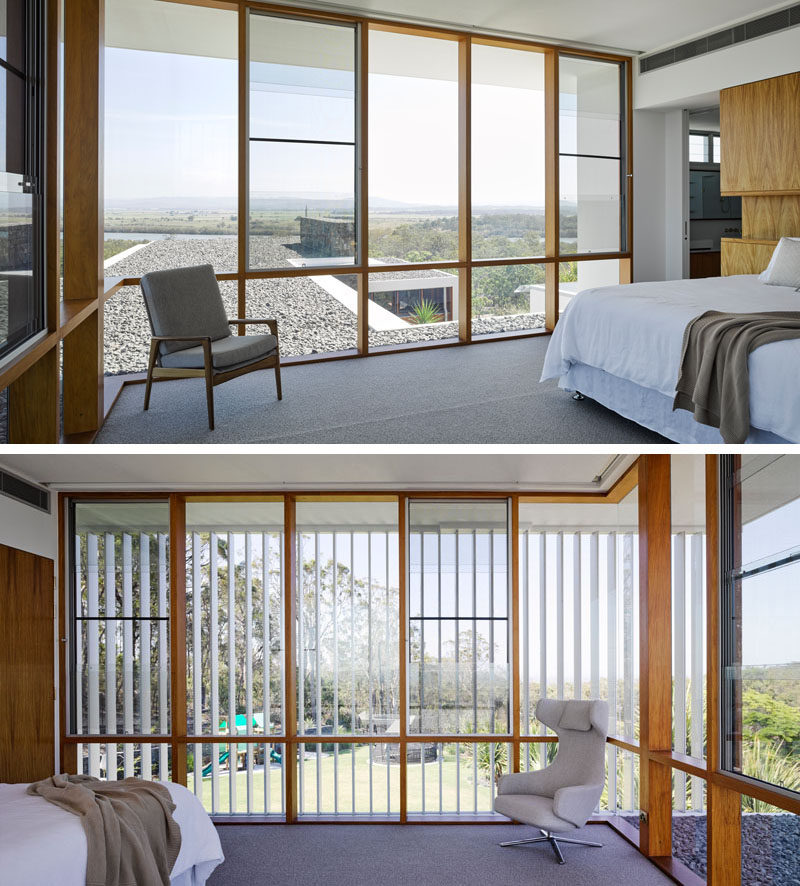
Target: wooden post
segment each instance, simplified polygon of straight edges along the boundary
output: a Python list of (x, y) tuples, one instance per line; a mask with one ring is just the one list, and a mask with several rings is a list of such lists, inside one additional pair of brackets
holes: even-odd
[(644, 816), (640, 828), (640, 848), (646, 856), (668, 856), (672, 855), (671, 836), (672, 794), (671, 767), (650, 757), (651, 752), (672, 751), (671, 579), (671, 468), (669, 455), (646, 455), (639, 458), (639, 486), (640, 642), (640, 807)]
[[(186, 625), (186, 533), (185, 496), (172, 493), (170, 497), (169, 579), (170, 585), (171, 699), (171, 729), (172, 781), (187, 785), (187, 711), (186, 700), (187, 678)], [(202, 761), (196, 760), (194, 765), (201, 765)]]
[(102, 300), (104, 275), (103, 228), (103, 80), (105, 0), (66, 0), (64, 22), (65, 35), (64, 148), (64, 301), (97, 301), (97, 311), (66, 337), (63, 344), (63, 422), (65, 435), (97, 430), (103, 419), (103, 339)]
[(399, 746), (400, 764), (400, 823), (406, 823), (407, 819), (407, 660), (407, 573), (408, 569), (407, 556), (407, 496), (399, 495), (398, 500), (398, 516), (399, 592), (399, 641), (398, 645), (399, 665), (400, 742)]
[(466, 265), (458, 270), (458, 332), (460, 341), (467, 343), (472, 340), (471, 303), (472, 218), (471, 172), (471, 37), (464, 37), (459, 40), (458, 55), (458, 94), (459, 98), (458, 117), (459, 154), (458, 161), (459, 185), (458, 260)]
[(283, 756), (286, 793), (286, 804), (285, 815), (287, 824), (296, 822), (298, 811), (297, 759), (297, 683), (295, 642), (296, 638), (297, 587), (296, 498), (288, 494), (284, 500), (284, 573), (283, 577), (284, 595), (284, 647), (285, 727), (286, 743)]
[(559, 309), (558, 285), (559, 275), (558, 256), (560, 249), (559, 182), (559, 104), (558, 51), (550, 48), (545, 54), (545, 107), (544, 111), (545, 139), (545, 255), (555, 260), (545, 266), (545, 328), (549, 331), (553, 330), (558, 319)]
[(511, 536), (510, 578), (511, 584), (512, 665), (511, 675), (512, 721), (511, 725), (512, 741), (512, 751), (511, 772), (520, 772), (521, 698), (521, 664), (520, 649), (522, 628), (527, 630), (527, 626), (520, 625), (520, 547), (519, 514), (519, 496), (515, 495), (510, 498), (511, 514), (510, 528)]
[(741, 795), (718, 784), (714, 777), (722, 766), (721, 717), (721, 660), (720, 581), (719, 468), (717, 456), (709, 455), (705, 458), (706, 472), (707, 599), (707, 765), (710, 776), (707, 786), (707, 879), (709, 886), (741, 886)]
[(42, 443), (57, 443), (59, 439), (59, 417), (58, 408), (59, 386), (59, 350), (56, 342), (46, 353), (8, 387), (8, 442), (13, 444)]
[[(357, 163), (356, 264), (364, 268), (368, 268), (369, 244), (368, 160), (368, 97), (369, 75), (369, 29), (367, 23), (361, 22), (356, 31), (358, 43), (357, 62), (358, 91), (357, 96), (357, 132), (358, 136), (357, 151)], [(357, 276), (357, 338), (356, 347), (361, 356), (369, 353), (369, 319), (368, 315), (369, 303), (369, 276), (366, 270)]]
[[(237, 234), (237, 309), (239, 318), (247, 318), (247, 286), (245, 273), (248, 269), (249, 235), (249, 77), (248, 31), (249, 9), (243, 5), (238, 8), (238, 173), (237, 181), (238, 195)], [(238, 325), (238, 335), (245, 335), (248, 329), (243, 325)]]

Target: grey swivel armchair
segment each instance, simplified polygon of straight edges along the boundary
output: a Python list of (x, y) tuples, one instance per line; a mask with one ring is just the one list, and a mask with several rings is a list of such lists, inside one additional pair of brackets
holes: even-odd
[[(213, 387), (243, 374), (274, 367), (278, 401), (282, 399), (277, 321), (273, 319), (228, 319), (214, 271), (210, 264), (148, 273), (141, 278), (141, 286), (152, 332), (144, 405), (148, 410), (153, 378), (205, 377), (209, 428), (214, 429)], [(262, 323), (270, 328), (270, 334), (233, 336), (230, 325), (243, 326)]]
[(608, 704), (604, 701), (542, 699), (536, 704), (536, 718), (558, 734), (558, 751), (552, 764), (541, 770), (509, 774), (501, 777), (494, 806), (495, 811), (541, 830), (541, 836), (501, 843), (503, 847), (542, 842), (550, 843), (560, 864), (565, 863), (559, 844), (575, 844), (599, 847), (603, 844), (556, 835), (580, 828), (587, 822), (601, 797), (605, 781), (605, 747), (608, 723)]

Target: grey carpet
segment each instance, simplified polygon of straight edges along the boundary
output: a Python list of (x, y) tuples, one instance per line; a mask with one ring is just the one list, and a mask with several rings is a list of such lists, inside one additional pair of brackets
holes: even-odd
[(242, 376), (215, 389), (216, 431), (208, 431), (203, 380), (198, 378), (155, 383), (148, 413), (143, 412), (143, 385), (126, 386), (95, 442), (103, 444), (157, 443), (279, 444), (290, 443), (454, 444), (459, 443), (512, 444), (557, 443), (638, 444), (669, 442), (592, 401), (576, 402), (554, 382), (538, 383), (549, 337), (526, 339), (288, 367), (283, 370), (283, 401), (277, 402), (272, 370)]
[(391, 886), (446, 886), (532, 884), (555, 886), (597, 886), (602, 883), (617, 886), (661, 886), (672, 881), (609, 827), (591, 825), (573, 833), (576, 837), (603, 843), (603, 849), (564, 845), (565, 865), (558, 865), (551, 848), (542, 844), (501, 849), (499, 842), (533, 836), (532, 828), (508, 825), (314, 825), (220, 826), (218, 830), (226, 860), (208, 880), (209, 886), (255, 886), (259, 884), (291, 884), (295, 886), (363, 886), (370, 883)]

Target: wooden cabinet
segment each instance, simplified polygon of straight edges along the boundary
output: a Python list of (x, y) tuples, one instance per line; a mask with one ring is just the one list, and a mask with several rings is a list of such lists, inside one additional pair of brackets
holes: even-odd
[(0, 782), (27, 782), (39, 780), (53, 774), (55, 754), (54, 702), (55, 698), (54, 633), (54, 561), (0, 544)]
[(713, 251), (711, 252), (694, 252), (690, 253), (690, 278), (694, 279), (696, 278), (720, 276), (720, 251)]
[(720, 94), (720, 112), (722, 160), (721, 165), (721, 194), (800, 194), (800, 72), (781, 76), (722, 90)]

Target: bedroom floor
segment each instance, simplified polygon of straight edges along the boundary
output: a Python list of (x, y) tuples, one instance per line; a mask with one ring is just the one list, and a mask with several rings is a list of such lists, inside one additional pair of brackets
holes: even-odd
[(126, 386), (95, 441), (101, 444), (162, 443), (370, 443), (605, 444), (666, 443), (666, 439), (587, 399), (577, 403), (553, 381), (538, 383), (549, 336), (534, 338), (288, 367), (282, 371), (283, 401), (277, 402), (272, 370), (241, 376), (215, 389), (216, 431), (208, 431), (203, 379), (160, 382), (154, 386), (149, 412), (142, 410), (144, 386)]
[(501, 848), (498, 842), (534, 836), (533, 828), (508, 825), (312, 825), (225, 825), (218, 828), (226, 860), (208, 880), (208, 886), (253, 886), (257, 884), (291, 884), (297, 886), (353, 886), (357, 884), (385, 883), (391, 886), (461, 886), (472, 883), (502, 886), (513, 883), (546, 883), (550, 886), (593, 886), (611, 882), (618, 886), (658, 886), (672, 882), (610, 827), (592, 825), (575, 832), (575, 837), (604, 843), (601, 849), (564, 845), (565, 866), (558, 864), (550, 847), (541, 845)]

